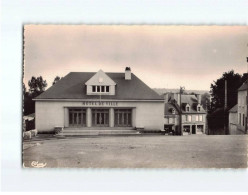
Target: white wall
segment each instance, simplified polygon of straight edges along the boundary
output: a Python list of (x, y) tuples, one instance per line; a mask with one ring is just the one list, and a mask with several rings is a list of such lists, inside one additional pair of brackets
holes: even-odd
[[(237, 128), (242, 131), (245, 131), (245, 123), (243, 126), (243, 113), (245, 116), (246, 118), (247, 113), (246, 109), (247, 110), (246, 102), (245, 99), (246, 101), (246, 96), (247, 92), (245, 91), (239, 91), (238, 94), (238, 106), (237, 121)], [(239, 114), (241, 114), (241, 119), (239, 119)], [(239, 120), (241, 120), (241, 124), (240, 125)]]
[[(35, 121), (36, 119), (36, 129), (41, 132), (42, 131), (52, 131), (55, 126), (66, 126), (67, 120), (66, 122), (65, 117), (69, 116), (65, 112), (66, 107), (100, 107), (96, 105), (87, 106), (82, 103), (84, 100), (78, 102), (60, 101), (36, 101), (36, 108), (35, 112), (36, 116)], [(133, 126), (143, 126), (147, 129), (163, 129), (164, 119), (164, 101), (160, 102), (119, 102), (115, 107), (122, 107), (133, 108), (133, 116), (134, 120), (133, 122)], [(111, 106), (105, 105), (101, 107), (108, 108)]]

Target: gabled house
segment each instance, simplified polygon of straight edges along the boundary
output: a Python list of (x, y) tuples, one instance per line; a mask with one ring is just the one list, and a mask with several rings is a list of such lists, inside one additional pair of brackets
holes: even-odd
[(242, 131), (239, 133), (247, 133), (247, 93), (248, 81), (245, 81), (238, 90), (238, 97), (237, 114), (237, 130)]
[[(165, 101), (165, 128), (167, 124), (167, 122), (166, 117), (170, 115), (167, 114), (169, 113), (167, 107), (173, 106), (177, 112), (173, 115), (175, 119), (174, 126), (171, 128), (174, 128), (178, 135), (179, 134), (200, 134), (205, 133), (206, 123), (206, 112), (201, 104), (201, 95), (187, 95), (183, 94), (181, 95), (177, 93), (168, 93), (164, 95)], [(182, 129), (182, 132), (179, 130)], [(181, 124), (181, 128), (180, 127)]]
[(229, 125), (229, 134), (233, 135), (234, 134), (238, 134), (237, 131), (238, 115), (238, 104), (236, 104), (236, 105), (232, 107), (229, 111), (229, 121), (228, 119)]
[(73, 129), (86, 130), (97, 130), (105, 128), (115, 130), (119, 128), (124, 129), (134, 129), (139, 128), (159, 130), (163, 130), (164, 103), (164, 99), (162, 98), (155, 92), (138, 78), (135, 74), (131, 73), (131, 70), (128, 66), (123, 73), (106, 73), (101, 70), (97, 72), (71, 72), (51, 87), (34, 99), (35, 101), (35, 111), (36, 129), (40, 132), (51, 132), (56, 127), (62, 127), (67, 130)]

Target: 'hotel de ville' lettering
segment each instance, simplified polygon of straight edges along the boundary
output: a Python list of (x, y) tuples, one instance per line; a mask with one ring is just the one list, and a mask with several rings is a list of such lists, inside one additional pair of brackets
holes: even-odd
[(109, 101), (84, 101), (81, 103), (85, 106), (118, 106), (118, 102), (111, 101), (113, 102)]

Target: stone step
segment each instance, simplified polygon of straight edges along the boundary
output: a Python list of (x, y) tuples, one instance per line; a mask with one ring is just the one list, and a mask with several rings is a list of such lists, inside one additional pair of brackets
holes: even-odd
[(91, 127), (67, 127), (63, 129), (66, 130), (78, 130), (83, 131), (88, 130), (93, 131), (108, 130), (135, 130), (135, 128), (133, 127), (93, 127), (95, 128)]
[(75, 135), (130, 135), (139, 134), (139, 132), (135, 130), (63, 130), (62, 132), (58, 134), (58, 136)]

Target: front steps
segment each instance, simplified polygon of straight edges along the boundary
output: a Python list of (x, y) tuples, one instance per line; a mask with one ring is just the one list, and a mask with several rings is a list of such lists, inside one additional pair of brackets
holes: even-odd
[(139, 131), (135, 130), (123, 130), (115, 129), (111, 130), (103, 129), (96, 129), (92, 130), (82, 129), (64, 129), (56, 136), (68, 136), (87, 135), (91, 136), (104, 135), (135, 135), (140, 134)]

